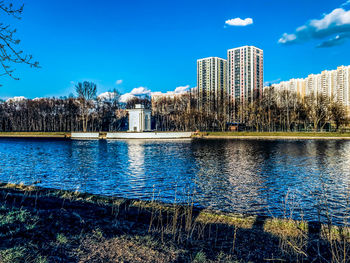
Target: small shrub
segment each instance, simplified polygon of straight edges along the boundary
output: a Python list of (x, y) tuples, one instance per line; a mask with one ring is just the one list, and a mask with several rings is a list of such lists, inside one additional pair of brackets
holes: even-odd
[(22, 247), (16, 247), (12, 248), (0, 251), (0, 262), (3, 263), (18, 263), (25, 262), (25, 260), (26, 248)]
[(68, 241), (67, 237), (63, 234), (57, 234), (56, 240), (58, 244), (59, 243), (60, 245), (64, 245), (68, 243)]
[(48, 257), (41, 256), (40, 254), (40, 256), (36, 258), (34, 262), (37, 263), (47, 263), (50, 261), (46, 258)]
[(207, 262), (207, 258), (205, 253), (202, 251), (201, 251), (197, 253), (193, 261), (191, 262), (194, 263), (203, 263)]

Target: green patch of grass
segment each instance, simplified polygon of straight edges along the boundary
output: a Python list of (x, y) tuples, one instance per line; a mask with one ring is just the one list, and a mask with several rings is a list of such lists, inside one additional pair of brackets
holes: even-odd
[(66, 245), (68, 243), (68, 239), (64, 234), (60, 233), (58, 234), (57, 234), (56, 238), (56, 242), (60, 245)]
[(36, 263), (48, 263), (49, 261), (47, 258), (47, 257), (39, 255), (34, 261)]
[(16, 247), (3, 250), (0, 251), (0, 262), (5, 263), (17, 263), (26, 262), (26, 258), (27, 250), (25, 247), (19, 247)]
[(269, 219), (265, 221), (264, 227), (264, 231), (280, 237), (286, 237), (284, 236), (293, 237), (299, 237), (308, 232), (308, 226), (307, 222), (303, 221), (297, 221), (289, 219), (282, 219), (272, 218), (274, 219)]
[(33, 218), (30, 212), (26, 210), (18, 210), (16, 209), (8, 210), (4, 207), (0, 210), (4, 213), (0, 214), (0, 226), (17, 223), (24, 223), (32, 220)]
[(207, 258), (205, 253), (202, 251), (201, 251), (197, 253), (196, 254), (193, 261), (191, 262), (194, 263), (205, 263), (207, 262)]
[(253, 216), (246, 216), (231, 214), (230, 213), (226, 214), (219, 214), (209, 211), (203, 211), (197, 216), (196, 221), (201, 223), (208, 224), (220, 223), (223, 224), (232, 225), (241, 228), (252, 228), (253, 225), (257, 217)]

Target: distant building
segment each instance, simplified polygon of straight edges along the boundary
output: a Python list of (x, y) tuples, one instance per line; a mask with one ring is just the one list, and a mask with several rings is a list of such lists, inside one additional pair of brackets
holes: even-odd
[(145, 109), (143, 105), (139, 104), (136, 104), (134, 109), (129, 109), (127, 110), (129, 114), (129, 132), (138, 132), (151, 131), (151, 110), (147, 109)]
[(333, 97), (336, 101), (340, 102), (350, 110), (350, 66), (340, 66), (335, 70), (325, 70), (318, 74), (311, 74), (304, 79), (293, 79), (286, 81), (281, 82), (273, 85), (276, 90), (288, 90), (298, 93), (302, 98), (313, 93), (317, 93), (325, 95), (329, 97)]
[(199, 110), (207, 112), (215, 112), (213, 113), (225, 112), (225, 102), (227, 98), (227, 61), (224, 59), (216, 57), (210, 57), (197, 60), (197, 90), (196, 88), (197, 96), (197, 106)]
[(228, 89), (231, 103), (243, 102), (252, 102), (257, 98), (262, 96), (263, 88), (263, 63), (264, 59), (263, 54), (263, 50), (253, 46), (245, 46), (241, 47), (235, 48), (227, 50), (228, 56)]

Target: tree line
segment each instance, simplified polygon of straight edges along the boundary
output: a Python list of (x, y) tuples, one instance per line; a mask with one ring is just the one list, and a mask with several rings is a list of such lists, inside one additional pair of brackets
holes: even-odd
[(245, 124), (248, 129), (256, 131), (309, 131), (338, 130), (349, 122), (347, 108), (333, 97), (329, 97), (320, 93), (311, 93), (303, 97), (295, 92), (287, 90), (276, 90), (272, 87), (264, 88), (264, 92), (262, 97), (249, 104), (241, 104), (235, 107), (235, 114), (236, 119)]
[(227, 99), (221, 106), (224, 110), (216, 111), (208, 110), (199, 110), (197, 97), (190, 93), (185, 93), (180, 95), (159, 97), (152, 99), (148, 97), (141, 98), (135, 97), (126, 103), (120, 103), (120, 94), (115, 89), (102, 98), (96, 96), (97, 86), (90, 81), (76, 84), (76, 96), (72, 96), (60, 98), (45, 98), (30, 100), (10, 100), (0, 102), (0, 131), (7, 132), (15, 131), (60, 132), (85, 131), (122, 131), (127, 129), (127, 108), (133, 108), (135, 104), (140, 103), (146, 107), (152, 109), (152, 129), (163, 131), (224, 131), (235, 125), (239, 126), (241, 130), (258, 131), (273, 131), (338, 130), (348, 123), (347, 111), (343, 104), (332, 98), (319, 94), (311, 94), (301, 98), (297, 93), (286, 90), (277, 91), (272, 87), (266, 88), (262, 97), (250, 102), (236, 104), (230, 104)]
[(121, 106), (119, 102), (119, 93), (115, 90), (110, 92), (108, 97), (100, 98), (96, 97), (96, 85), (91, 82), (83, 82), (76, 85), (76, 96), (65, 97), (61, 98), (43, 98), (31, 100), (27, 99), (21, 100), (9, 100), (0, 102), (0, 131), (7, 132), (21, 131), (32, 132), (61, 132), (84, 131), (115, 131), (122, 130), (127, 124), (126, 112)]

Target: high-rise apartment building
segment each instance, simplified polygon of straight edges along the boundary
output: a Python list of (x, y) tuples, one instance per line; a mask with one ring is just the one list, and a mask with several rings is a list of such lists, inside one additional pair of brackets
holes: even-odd
[(202, 111), (220, 113), (226, 113), (225, 103), (227, 96), (227, 61), (224, 59), (216, 57), (210, 57), (197, 60), (197, 97), (198, 109)]
[(278, 84), (272, 85), (277, 89), (282, 90), (280, 89), (288, 90), (296, 92), (303, 97), (307, 95), (318, 93), (322, 94), (326, 96), (334, 98), (336, 101), (340, 102), (350, 110), (350, 66), (340, 66), (335, 70), (325, 70), (318, 74), (311, 74), (304, 79), (297, 79), (298, 84), (299, 88), (295, 89), (296, 80), (292, 79), (288, 81), (284, 81)]
[(335, 92), (335, 96), (337, 100), (341, 102), (350, 109), (350, 66), (344, 67), (346, 66), (341, 66), (337, 68), (337, 88)]
[(243, 102), (250, 102), (257, 98), (261, 96), (263, 91), (263, 50), (253, 46), (244, 46), (228, 50), (228, 89), (231, 103)]

